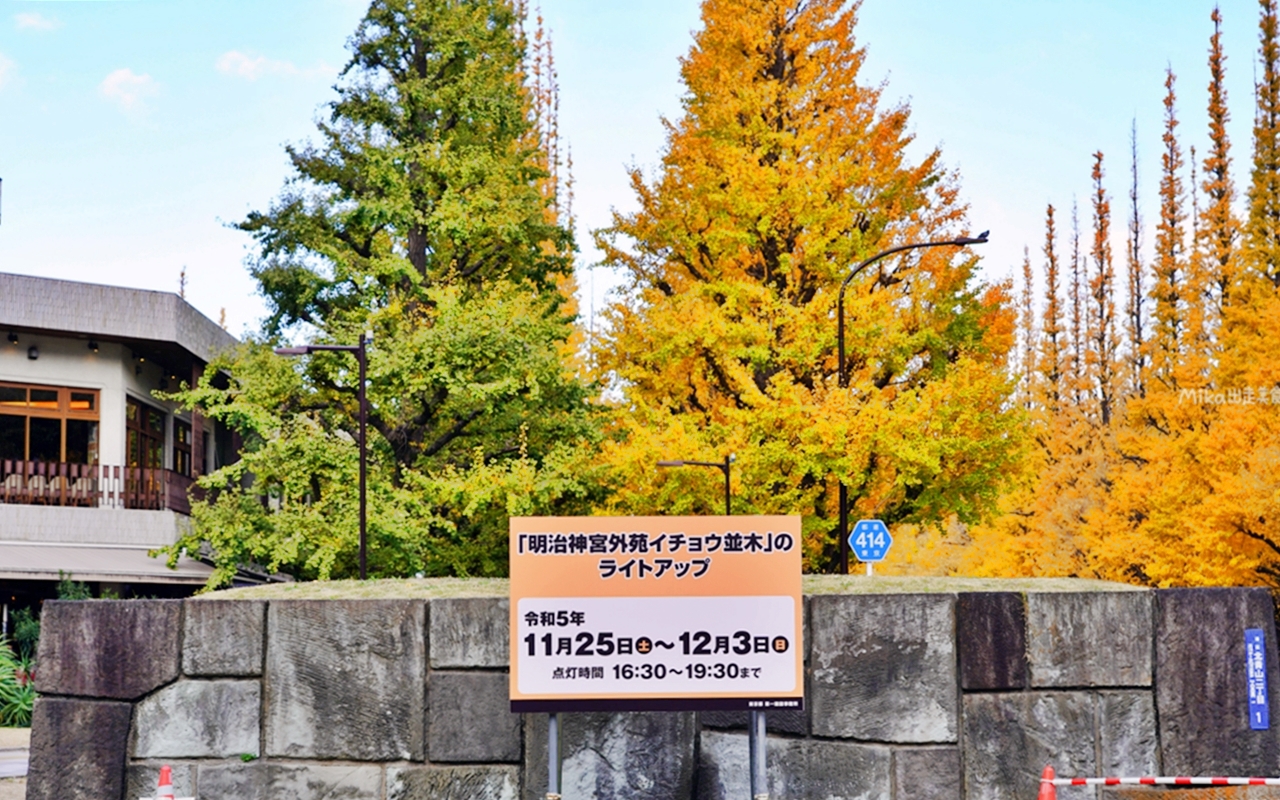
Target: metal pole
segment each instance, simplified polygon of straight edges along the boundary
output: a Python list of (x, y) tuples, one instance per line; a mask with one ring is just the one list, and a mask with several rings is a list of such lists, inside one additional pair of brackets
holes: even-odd
[[(847, 388), (848, 377), (846, 370), (845, 344), (844, 301), (846, 291), (851, 281), (867, 267), (879, 260), (893, 254), (909, 250), (943, 246), (955, 246), (959, 247), (987, 243), (988, 232), (984, 231), (977, 237), (958, 237), (952, 240), (906, 244), (887, 249), (865, 260), (856, 266), (842, 282), (839, 290), (837, 302), (837, 328), (838, 386), (842, 389)], [(840, 574), (849, 574), (848, 517), (848, 507), (847, 488), (842, 478), (839, 483), (839, 528), (838, 533), (840, 553)]]
[(726, 516), (731, 516), (731, 496), (730, 475), (731, 455), (726, 455), (724, 460), (725, 490), (725, 512)]
[(749, 722), (750, 777), (752, 800), (768, 800), (766, 734), (767, 729), (765, 711), (751, 711)]
[(560, 755), (558, 713), (550, 713), (548, 720), (548, 789), (546, 795), (546, 800), (560, 800)]
[(367, 543), (366, 468), (367, 454), (366, 443), (367, 439), (366, 354), (366, 337), (363, 331), (360, 335), (359, 345), (356, 353), (359, 366), (359, 383), (358, 392), (359, 414), (359, 573), (361, 581), (367, 579)]

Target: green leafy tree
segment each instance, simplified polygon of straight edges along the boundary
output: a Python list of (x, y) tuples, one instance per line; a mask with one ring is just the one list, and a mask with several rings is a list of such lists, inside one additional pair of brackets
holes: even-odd
[(245, 442), (243, 460), (201, 480), (208, 497), (194, 507), (195, 531), (171, 550), (209, 553), (218, 567), (211, 583), (224, 583), (242, 563), (310, 578), (347, 577), (356, 571), (358, 385), (353, 357), (337, 352), (289, 362), (269, 352), (277, 337), (291, 332), (321, 342), (353, 343), (365, 329), (376, 332), (370, 359), (370, 570), (373, 575), (505, 573), (507, 515), (585, 509), (598, 485), (586, 464), (598, 438), (588, 387), (566, 365), (573, 319), (569, 297), (572, 233), (558, 212), (546, 121), (536, 111), (555, 107), (529, 91), (522, 11), (506, 0), (375, 0), (350, 41), (351, 56), (315, 143), (287, 149), (295, 171), (276, 203), (239, 223), (260, 247), (249, 267), (272, 311), (262, 335), (211, 364), (200, 384), (178, 396), (239, 431)]

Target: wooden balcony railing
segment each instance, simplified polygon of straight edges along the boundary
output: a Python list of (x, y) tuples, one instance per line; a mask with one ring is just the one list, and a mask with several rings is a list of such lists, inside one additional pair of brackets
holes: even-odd
[(31, 461), (0, 460), (0, 502), (16, 504), (169, 510), (190, 515), (188, 492), (194, 481), (190, 478), (169, 470), (144, 468)]

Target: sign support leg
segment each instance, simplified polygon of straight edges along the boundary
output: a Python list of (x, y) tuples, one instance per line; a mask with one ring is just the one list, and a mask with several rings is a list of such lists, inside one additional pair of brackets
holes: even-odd
[(749, 742), (750, 780), (752, 800), (768, 800), (769, 795), (767, 786), (766, 715), (764, 711), (749, 711)]
[(866, 565), (866, 576), (873, 576), (873, 563), (869, 562)]
[(548, 723), (548, 789), (546, 795), (546, 800), (561, 800), (560, 789), (560, 755), (558, 713), (550, 713)]

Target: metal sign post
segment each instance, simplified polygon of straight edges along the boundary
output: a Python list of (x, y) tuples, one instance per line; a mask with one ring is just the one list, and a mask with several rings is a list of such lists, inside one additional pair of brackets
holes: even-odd
[(546, 800), (561, 800), (560, 787), (560, 766), (559, 725), (558, 714), (553, 712), (549, 714), (548, 725), (548, 789), (546, 795)]
[(802, 709), (804, 687), (800, 566), (801, 519), (797, 516), (726, 516), (722, 517), (512, 518), (510, 525), (510, 709), (516, 713), (549, 713), (548, 800), (557, 800), (560, 788), (560, 712), (748, 710), (751, 800), (766, 800), (766, 711), (773, 709)]
[(873, 564), (883, 560), (894, 541), (886, 525), (881, 520), (861, 520), (854, 525), (847, 538), (849, 547), (857, 558), (866, 563), (867, 575), (873, 576)]
[(752, 800), (768, 800), (769, 795), (767, 781), (766, 718), (764, 712), (756, 711), (751, 711), (749, 717), (750, 780)]

